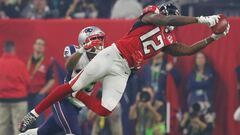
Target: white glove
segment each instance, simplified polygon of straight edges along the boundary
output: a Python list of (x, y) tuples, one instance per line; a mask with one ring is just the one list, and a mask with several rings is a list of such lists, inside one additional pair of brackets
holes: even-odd
[(214, 32), (211, 36), (211, 38), (214, 38), (212, 39), (217, 40), (221, 38), (222, 37), (226, 36), (229, 32), (230, 28), (230, 24), (229, 23), (226, 29), (223, 33), (219, 34), (214, 34)]
[(215, 25), (219, 22), (220, 16), (218, 15), (213, 15), (211, 16), (203, 16), (197, 17), (197, 19), (198, 23), (202, 24), (206, 24), (210, 27), (211, 27)]

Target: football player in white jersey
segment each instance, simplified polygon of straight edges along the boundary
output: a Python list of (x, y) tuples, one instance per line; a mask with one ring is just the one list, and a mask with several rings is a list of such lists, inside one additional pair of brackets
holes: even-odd
[[(96, 54), (104, 48), (105, 33), (99, 28), (95, 26), (91, 26), (83, 29), (79, 34), (78, 41), (80, 46), (70, 45), (66, 46), (64, 50), (65, 66), (67, 70), (67, 74), (64, 81), (67, 82), (77, 75), (91, 60)], [(59, 132), (63, 132), (68, 135), (80, 135), (81, 132), (80, 125), (78, 118), (79, 111), (86, 106), (82, 102), (71, 96), (69, 96), (56, 103), (52, 107), (53, 113), (43, 125), (38, 128), (28, 130), (24, 133), (19, 135), (51, 135)], [(91, 91), (94, 87), (95, 83), (85, 87), (84, 92), (90, 95)], [(87, 50), (81, 53), (76, 53), (82, 46)], [(91, 34), (89, 35), (86, 34), (87, 31), (91, 31)]]

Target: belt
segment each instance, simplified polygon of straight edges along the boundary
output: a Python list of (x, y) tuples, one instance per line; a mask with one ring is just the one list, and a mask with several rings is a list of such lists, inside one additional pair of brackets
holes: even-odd
[[(135, 68), (132, 66), (131, 65), (128, 61), (126, 57), (122, 54), (120, 50), (116, 47), (120, 56), (125, 60), (126, 60), (126, 61), (128, 65), (128, 66), (131, 70)], [(116, 45), (115, 42), (114, 45)]]
[(121, 53), (120, 51), (119, 54), (123, 59), (128, 60), (124, 57), (125, 56), (121, 54)]
[(128, 61), (125, 57), (126, 56), (122, 55), (119, 51), (119, 55), (124, 59), (125, 59), (128, 65), (128, 66), (131, 70), (135, 70), (135, 69), (132, 65), (131, 67)]

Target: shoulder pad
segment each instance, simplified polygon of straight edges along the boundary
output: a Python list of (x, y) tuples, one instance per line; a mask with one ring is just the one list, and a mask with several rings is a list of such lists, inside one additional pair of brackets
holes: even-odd
[(71, 56), (72, 54), (76, 52), (76, 48), (78, 48), (74, 45), (69, 45), (65, 47), (64, 52), (64, 58)]

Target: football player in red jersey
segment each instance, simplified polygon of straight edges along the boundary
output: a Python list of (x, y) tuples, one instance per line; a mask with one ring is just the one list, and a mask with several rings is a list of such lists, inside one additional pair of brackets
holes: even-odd
[[(68, 83), (59, 86), (54, 90), (39, 104), (30, 112), (25, 116), (20, 124), (19, 131), (23, 132), (28, 129), (31, 125), (44, 110), (57, 101), (69, 94), (78, 91), (77, 94), (72, 95), (80, 100), (90, 109), (99, 115), (106, 116), (110, 114), (119, 102), (122, 96), (127, 83), (127, 81), (132, 69), (139, 69), (145, 60), (151, 58), (162, 51), (174, 56), (180, 56), (191, 55), (204, 48), (214, 41), (224, 36), (228, 33), (230, 26), (222, 33), (217, 35), (213, 34), (206, 38), (191, 45), (187, 45), (177, 42), (173, 32), (174, 27), (192, 24), (205, 24), (211, 27), (217, 24), (220, 18), (220, 15), (194, 17), (182, 16), (179, 15), (179, 10), (172, 4), (164, 4), (159, 7), (154, 5), (146, 7), (141, 15), (135, 23), (132, 28), (125, 36), (115, 43), (98, 53), (86, 67)], [(103, 83), (103, 92), (101, 101), (98, 101), (82, 92), (81, 90), (89, 84), (101, 79)], [(77, 52), (80, 53), (87, 50), (84, 46)], [(91, 31), (86, 31), (86, 34), (91, 33)]]

